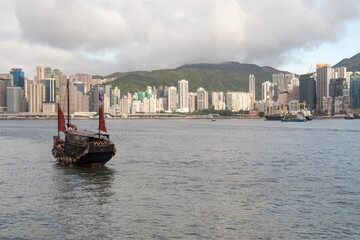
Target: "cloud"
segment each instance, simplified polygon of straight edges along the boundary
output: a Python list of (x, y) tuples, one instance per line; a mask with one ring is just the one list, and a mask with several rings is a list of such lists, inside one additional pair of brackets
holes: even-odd
[(320, 0), (316, 1), (306, 0), (259, 0), (255, 1), (241, 0), (181, 0), (177, 1), (157, 0), (105, 0), (101, 1), (91, 0), (40, 0), (34, 1), (17, 0), (7, 1), (0, 13), (0, 21), (9, 23), (0, 26), (0, 54), (7, 57), (0, 62), (0, 68), (23, 65), (26, 70), (33, 71), (37, 65), (47, 65), (59, 67), (65, 74), (84, 72), (107, 75), (117, 71), (146, 70), (177, 67), (183, 64), (202, 62), (219, 62), (232, 60), (263, 65), (278, 66), (289, 60), (289, 55), (296, 49), (312, 49), (324, 42), (335, 42), (344, 35), (345, 23), (350, 20), (358, 18), (360, 5), (357, 0)]

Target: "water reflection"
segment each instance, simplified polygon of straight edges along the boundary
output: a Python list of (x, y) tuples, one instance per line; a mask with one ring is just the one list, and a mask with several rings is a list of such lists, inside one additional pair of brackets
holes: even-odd
[[(114, 170), (108, 167), (94, 168), (72, 167), (66, 167), (55, 165), (54, 168), (55, 173), (53, 179), (53, 183), (56, 190), (53, 197), (55, 210), (53, 213), (53, 218), (59, 225), (65, 237), (74, 236), (78, 236), (81, 238), (88, 237), (106, 237), (106, 234), (98, 229), (106, 229), (111, 218), (108, 204), (111, 200), (114, 193), (112, 187), (114, 180)], [(82, 235), (79, 235), (80, 231)]]

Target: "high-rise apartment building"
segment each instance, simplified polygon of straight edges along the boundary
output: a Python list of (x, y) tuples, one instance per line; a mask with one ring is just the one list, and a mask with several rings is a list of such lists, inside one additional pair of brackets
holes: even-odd
[(201, 87), (197, 89), (197, 110), (201, 110), (208, 109), (208, 93), (204, 90), (205, 89)]
[(195, 93), (189, 93), (189, 112), (195, 112), (193, 111), (197, 110), (197, 94)]
[(189, 82), (184, 79), (178, 81), (178, 85), (179, 95), (178, 94), (179, 100), (179, 107), (182, 111), (187, 112), (189, 111), (189, 102), (188, 83)]
[(177, 88), (173, 86), (172, 86), (168, 88), (168, 110), (171, 111), (176, 111), (178, 103), (177, 105)]
[(316, 76), (316, 101), (318, 109), (319, 110), (323, 111), (322, 110), (323, 101), (324, 97), (329, 97), (329, 87), (331, 76), (332, 71), (329, 64), (319, 64), (317, 65)]
[(255, 101), (255, 76), (252, 74), (250, 74), (249, 77), (249, 92), (252, 97), (253, 97), (253, 101)]
[(45, 85), (42, 83), (34, 82), (29, 85), (29, 95), (28, 106), (29, 112), (36, 113), (42, 112), (43, 110), (43, 102), (45, 102)]
[(262, 84), (262, 100), (265, 101), (272, 101), (273, 99), (273, 83), (269, 82), (271, 81), (267, 81), (263, 83)]
[(229, 91), (228, 93), (227, 91), (227, 109), (234, 111), (246, 110), (250, 110), (251, 108), (251, 98), (250, 93), (242, 92), (233, 92)]
[(104, 97), (104, 87), (101, 85), (93, 85), (91, 88), (90, 106), (90, 111), (94, 112), (98, 112), (100, 106), (103, 107), (103, 102), (100, 102), (99, 99), (99, 91), (102, 97)]
[(85, 86), (85, 93), (89, 92), (91, 87), (92, 81), (92, 76), (89, 74), (76, 74), (76, 81), (81, 82), (83, 82)]
[(212, 92), (212, 97), (211, 101), (212, 105), (214, 108), (214, 110), (224, 110), (226, 107), (224, 99), (224, 95), (223, 92)]

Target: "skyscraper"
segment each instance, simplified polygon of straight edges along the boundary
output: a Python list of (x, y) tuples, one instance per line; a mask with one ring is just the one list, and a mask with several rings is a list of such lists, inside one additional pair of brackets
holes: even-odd
[(52, 76), (55, 80), (56, 84), (56, 89), (59, 89), (60, 87), (61, 74), (59, 69), (58, 68), (54, 68), (52, 75)]
[(39, 84), (45, 77), (44, 72), (45, 68), (41, 66), (37, 66), (36, 69), (36, 80)]
[(329, 97), (329, 87), (331, 76), (331, 69), (329, 64), (317, 64), (316, 77), (316, 102), (319, 110), (323, 111), (322, 110), (323, 101), (323, 97)]
[(181, 79), (183, 80), (178, 81), (178, 85), (179, 93), (178, 98), (179, 96), (179, 108), (183, 110), (181, 111), (188, 112), (189, 110), (189, 100), (188, 85), (188, 81), (185, 80), (185, 79)]
[(249, 77), (249, 92), (251, 96), (252, 96), (254, 101), (255, 101), (255, 76), (252, 74), (250, 74)]
[(13, 86), (9, 86), (11, 87), (7, 87), (7, 112), (12, 113), (17, 113), (22, 111), (22, 91), (21, 87)]
[(12, 68), (10, 74), (12, 75), (13, 81), (13, 86), (21, 87), (24, 91), (24, 73), (21, 68)]
[(301, 75), (299, 81), (299, 102), (301, 103), (305, 102), (307, 107), (307, 108), (312, 110), (316, 109), (316, 83), (312, 74), (304, 74), (306, 75)]
[(358, 74), (353, 74), (350, 78), (350, 106), (351, 112), (355, 113), (359, 113), (360, 111), (360, 75)]
[(45, 102), (49, 103), (53, 102), (52, 103), (56, 101), (56, 83), (55, 79), (51, 78), (44, 80), (45, 88)]

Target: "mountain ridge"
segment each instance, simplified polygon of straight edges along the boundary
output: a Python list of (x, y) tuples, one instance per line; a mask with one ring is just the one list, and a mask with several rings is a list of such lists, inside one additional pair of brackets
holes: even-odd
[[(289, 73), (267, 66), (261, 67), (255, 64), (250, 64), (234, 62), (225, 62), (221, 63), (208, 63), (188, 64), (172, 69), (164, 69), (149, 71), (116, 72), (105, 77), (106, 78), (115, 78), (115, 80), (111, 82), (113, 88), (118, 87), (123, 95), (128, 92), (132, 93), (145, 90), (147, 86), (154, 86), (158, 88), (160, 86), (177, 86), (177, 82), (180, 80), (185, 79), (189, 81), (189, 92), (196, 92), (197, 88), (202, 87), (210, 93), (212, 91), (248, 91), (249, 74), (253, 74), (256, 79), (256, 99), (261, 99), (261, 85), (263, 82), (272, 80), (272, 74), (277, 73)], [(105, 78), (101, 76), (93, 76), (96, 77)]]

